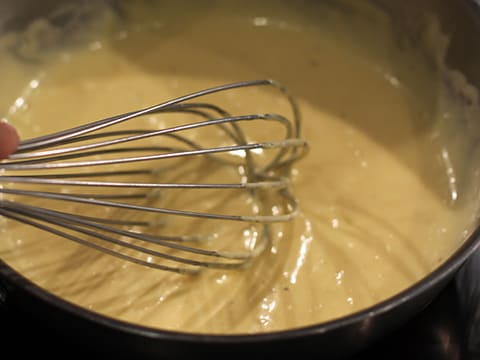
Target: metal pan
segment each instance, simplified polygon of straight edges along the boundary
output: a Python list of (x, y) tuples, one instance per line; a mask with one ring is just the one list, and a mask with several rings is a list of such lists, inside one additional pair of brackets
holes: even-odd
[[(293, 330), (251, 335), (192, 335), (149, 328), (120, 321), (102, 316), (63, 300), (35, 285), (0, 260), (0, 302), (3, 306), (27, 313), (43, 322), (74, 344), (108, 354), (138, 358), (157, 358), (168, 355), (221, 354), (225, 355), (272, 354), (316, 354), (324, 359), (336, 359), (352, 355), (393, 331), (427, 306), (455, 275), (466, 261), (480, 246), (480, 226), (446, 262), (419, 282), (393, 297), (364, 310), (337, 320)], [(418, 25), (424, 16), (434, 14), (439, 18), (443, 31), (450, 35), (451, 41), (447, 55), (449, 65), (464, 74), (470, 83), (480, 87), (480, 31), (480, 2), (472, 0), (427, 0), (423, 1), (403, 0), (373, 0), (382, 10), (388, 13), (399, 30), (408, 38), (415, 39), (419, 30)], [(13, 28), (22, 28), (35, 18), (52, 10), (61, 1), (0, 0), (0, 32)]]

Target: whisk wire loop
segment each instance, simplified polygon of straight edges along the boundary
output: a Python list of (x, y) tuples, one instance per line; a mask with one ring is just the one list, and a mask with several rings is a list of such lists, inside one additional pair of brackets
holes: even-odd
[[(181, 273), (194, 274), (205, 268), (238, 269), (248, 265), (264, 251), (272, 240), (271, 224), (291, 221), (298, 213), (298, 201), (292, 193), (290, 174), (292, 165), (308, 153), (308, 143), (300, 137), (300, 112), (295, 100), (284, 86), (273, 80), (266, 79), (231, 83), (194, 92), (146, 108), (117, 115), (53, 133), (22, 141), (16, 153), (0, 163), (0, 215), (60, 237), (142, 266)], [(233, 115), (223, 107), (209, 101), (197, 100), (214, 94), (260, 86), (271, 86), (287, 99), (290, 110), (290, 116), (272, 112)], [(251, 246), (228, 249), (232, 236), (216, 232), (216, 225), (207, 228), (212, 231), (204, 233), (167, 235), (168, 225), (163, 229), (157, 229), (164, 218), (179, 217), (205, 222), (237, 222), (256, 229), (257, 238)], [(175, 208), (161, 205), (162, 196), (173, 191), (196, 194), (191, 202), (197, 209)], [(133, 126), (133, 120), (147, 115), (167, 117), (185, 118), (182, 123), (159, 128)], [(247, 131), (251, 124), (269, 134), (269, 123), (282, 129), (282, 138), (259, 141), (251, 141), (255, 137)], [(234, 208), (240, 199), (245, 199), (250, 213), (215, 212), (211, 210), (232, 202)], [(216, 244), (225, 237), (231, 239), (222, 243), (224, 247), (216, 249), (209, 243)], [(222, 174), (219, 181), (203, 180), (213, 178), (217, 173)], [(126, 213), (112, 213), (115, 209)], [(241, 233), (232, 237), (241, 239)], [(199, 135), (203, 130), (207, 135)]]

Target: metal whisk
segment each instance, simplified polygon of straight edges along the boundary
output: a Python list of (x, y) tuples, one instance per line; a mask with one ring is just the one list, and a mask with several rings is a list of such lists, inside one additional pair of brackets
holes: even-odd
[[(290, 191), (291, 165), (307, 153), (307, 143), (300, 138), (300, 117), (297, 104), (284, 86), (272, 80), (256, 80), (228, 84), (195, 92), (143, 109), (115, 116), (44, 136), (22, 141), (16, 153), (0, 164), (0, 214), (9, 218), (128, 261), (153, 268), (183, 273), (196, 273), (204, 268), (230, 269), (243, 267), (257, 257), (270, 243), (273, 224), (290, 221), (297, 213), (297, 201)], [(268, 86), (279, 91), (291, 110), (290, 117), (275, 113), (233, 114), (212, 102), (199, 102), (198, 99), (246, 88)], [(252, 141), (247, 128), (261, 129), (267, 135), (279, 133), (269, 129), (271, 125), (281, 129), (282, 136), (276, 140)], [(191, 219), (187, 224), (177, 221), (176, 227), (169, 227), (170, 218)], [(243, 224), (233, 230), (226, 225), (217, 230), (217, 222)], [(255, 236), (246, 246), (242, 238), (246, 230)], [(217, 211), (225, 206), (235, 209), (235, 213)], [(162, 122), (156, 122), (155, 117), (166, 117)], [(181, 209), (170, 206), (180, 203)], [(142, 119), (140, 128), (136, 122)], [(169, 198), (168, 192), (176, 193)]]

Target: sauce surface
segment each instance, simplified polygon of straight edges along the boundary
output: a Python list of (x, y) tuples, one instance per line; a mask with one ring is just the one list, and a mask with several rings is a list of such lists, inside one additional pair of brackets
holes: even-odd
[[(228, 1), (201, 6), (188, 3), (192, 11), (180, 12), (173, 5), (147, 11), (133, 3), (121, 15), (107, 10), (70, 48), (54, 46), (61, 36), (46, 21), (33, 24), (29, 40), (21, 50), (35, 59), (12, 56), (7, 47), (19, 33), (3, 40), (0, 63), (5, 79), (0, 87), (2, 115), (18, 128), (23, 138), (30, 137), (161, 102), (203, 88), (245, 79), (274, 78), (287, 86), (299, 102), (302, 118), (302, 136), (310, 143), (310, 153), (293, 167), (292, 177), (302, 213), (292, 222), (275, 228), (273, 243), (252, 267), (240, 272), (208, 271), (194, 277), (149, 270), (76, 245), (0, 217), (0, 256), (5, 262), (47, 290), (81, 306), (109, 316), (158, 328), (207, 333), (251, 333), (288, 329), (331, 320), (371, 306), (407, 288), (444, 262), (470, 233), (475, 199), (468, 201), (462, 177), (469, 165), (460, 155), (463, 147), (445, 139), (451, 134), (464, 134), (455, 127), (458, 106), (439, 90), (436, 96), (422, 91), (440, 85), (435, 73), (414, 49), (399, 51), (387, 18), (372, 9), (355, 16), (340, 5), (319, 5), (264, 2), (247, 7)], [(257, 109), (267, 101), (261, 91), (241, 94), (225, 99), (234, 109)], [(248, 136), (261, 136), (261, 129), (251, 128)], [(37, 41), (52, 42), (51, 46), (33, 47)], [(13, 94), (14, 83), (27, 85)], [(233, 233), (241, 239), (246, 234)]]

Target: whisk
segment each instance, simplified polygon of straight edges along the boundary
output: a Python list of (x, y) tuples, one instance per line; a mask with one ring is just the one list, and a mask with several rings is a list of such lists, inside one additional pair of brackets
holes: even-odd
[[(263, 252), (271, 240), (273, 224), (290, 221), (298, 212), (298, 203), (291, 190), (290, 176), (292, 165), (307, 153), (308, 144), (300, 138), (300, 116), (298, 106), (286, 87), (275, 81), (267, 79), (237, 82), (201, 90), (146, 108), (114, 116), (58, 132), (22, 141), (16, 152), (0, 164), (0, 214), (6, 217), (130, 262), (156, 269), (193, 274), (205, 268), (236, 269), (248, 265)], [(202, 101), (207, 97), (246, 88), (271, 86), (285, 99), (291, 111), (290, 117), (272, 112), (235, 115), (212, 102)], [(241, 244), (229, 250), (232, 240), (224, 241), (214, 227), (205, 226), (213, 222), (241, 223), (244, 232), (246, 228), (255, 233), (254, 239), (245, 246), (241, 232), (232, 237)], [(283, 135), (277, 140), (252, 141), (248, 129), (262, 129), (267, 136), (276, 132), (268, 128), (273, 125), (282, 129)], [(189, 218), (193, 221), (187, 225), (178, 224), (170, 234), (162, 219), (171, 217)], [(242, 213), (216, 212), (217, 208), (227, 205)], [(173, 205), (179, 202), (194, 209), (161, 206), (162, 201)], [(170, 203), (165, 198), (170, 191), (176, 191)], [(166, 116), (162, 122), (154, 122), (156, 116)], [(221, 248), (212, 248), (211, 242), (222, 244)], [(135, 121), (144, 118), (140, 128)], [(220, 181), (205, 181), (212, 178)]]

